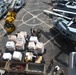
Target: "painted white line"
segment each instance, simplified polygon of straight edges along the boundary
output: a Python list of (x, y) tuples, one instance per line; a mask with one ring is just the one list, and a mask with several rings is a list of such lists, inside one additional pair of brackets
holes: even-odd
[(21, 24), (16, 27), (18, 27), (22, 26), (24, 23), (25, 22), (21, 23)]
[[(43, 10), (37, 9), (36, 10), (28, 11), (31, 13), (35, 11), (39, 11), (37, 12), (41, 11), (39, 14), (43, 13)], [(37, 15), (36, 14), (36, 16), (37, 16)]]
[[(26, 21), (23, 20), (26, 14), (22, 17), (22, 22), (29, 26), (34, 26), (41, 25), (43, 23), (35, 24), (27, 24), (27, 22), (35, 18), (37, 18), (37, 16), (43, 13), (40, 13), (37, 15), (31, 15), (34, 16)], [(24, 10), (28, 13), (25, 9)], [(35, 11), (34, 9), (33, 11)], [(38, 11), (37, 9), (36, 11)], [(22, 26), (21, 24), (20, 26)], [(41, 11), (41, 10), (40, 9), (40, 11)], [(32, 12), (32, 11), (31, 10), (31, 12)], [(34, 21), (35, 21), (35, 20), (34, 19)], [(40, 22), (41, 22), (41, 21), (40, 20)]]
[[(37, 17), (36, 16), (37, 19), (46, 25), (50, 28), (51, 28), (53, 27), (49, 25)], [(27, 11), (24, 9), (26, 12), (33, 16), (35, 16), (33, 14), (28, 11)]]
[[(3, 37), (7, 32), (6, 31), (1, 24), (0, 25), (4, 32), (4, 34), (0, 35), (0, 37)], [(7, 34), (7, 36), (8, 36), (8, 35)]]
[(54, 43), (59, 47), (62, 47), (56, 42), (53, 38)]
[[(22, 18), (26, 15), (29, 13), (27, 13), (23, 15)], [(23, 9), (22, 9), (22, 10), (26, 11)], [(22, 22), (22, 19), (21, 20)]]
[(42, 4), (44, 5), (44, 3), (30, 3), (30, 2), (27, 4), (25, 5), (41, 5), (39, 4), (43, 5)]
[(2, 34), (4, 35), (0, 35), (0, 37), (2, 37), (7, 33)]
[[(28, 11), (31, 13), (35, 11), (42, 11), (42, 12), (36, 15), (32, 15), (34, 16), (38, 16), (42, 14), (43, 12), (43, 10), (37, 9), (36, 10)], [(24, 8), (22, 9), (27, 12)], [(50, 8), (49, 7), (49, 9), (50, 9)]]
[[(19, 27), (25, 24), (29, 26), (33, 26), (40, 25), (43, 23), (35, 24), (29, 24), (25, 23), (33, 19), (34, 18), (37, 18), (38, 19), (37, 17), (42, 14), (44, 12), (39, 13), (38, 15), (34, 15), (30, 13), (30, 12), (37, 11), (43, 11), (39, 9), (30, 11), (29, 12), (25, 10), (26, 9), (22, 8), (23, 11), (28, 12), (25, 14), (24, 14), (21, 20), (23, 23), (17, 26), (18, 27)], [(27, 15), (29, 13), (30, 15), (34, 16), (33, 17), (26, 21), (23, 20), (26, 14)], [(16, 20), (14, 21), (18, 21), (20, 20)], [(43, 20), (41, 20), (41, 21), (42, 21)], [(45, 23), (45, 22), (44, 21), (44, 23)], [(50, 26), (50, 28), (51, 28), (51, 27)], [(36, 17), (35, 17), (35, 16), (36, 16)], [(40, 20), (40, 19), (39, 19), (39, 20)]]
[(0, 25), (1, 27), (6, 34), (7, 32), (6, 31), (0, 23)]
[(53, 28), (53, 26), (48, 25), (48, 24), (41, 20), (42, 19), (36, 18), (39, 20), (50, 28)]
[(13, 21), (22, 21), (22, 18), (21, 20), (16, 19), (16, 20)]
[(44, 46), (56, 37), (61, 33), (59, 33), (57, 34), (49, 40), (44, 43)]
[[(18, 21), (22, 21), (22, 19), (21, 17), (21, 20), (17, 19), (15, 20)], [(28, 14), (29, 13), (25, 13), (22, 17), (24, 17), (23, 16)], [(23, 11), (21, 12), (25, 12), (26, 11), (22, 8)], [(18, 14), (18, 16), (22, 14), (18, 13), (17, 16)]]
[[(30, 11), (27, 11), (27, 10), (23, 8), (23, 10), (27, 12), (27, 13), (30, 12), (32, 16), (38, 16), (42, 14), (43, 14), (43, 10), (38, 9)], [(31, 13), (35, 11), (42, 11), (42, 12), (36, 15), (34, 15)], [(50, 9), (46, 9), (49, 10), (53, 8), (48, 8)]]
[(39, 5), (41, 3), (35, 3), (33, 4)]
[(23, 7), (24, 12), (25, 11), (33, 16), (34, 16), (34, 15), (25, 9)]
[[(43, 13), (38, 13), (40, 14), (36, 15), (36, 17), (33, 15), (31, 16), (34, 16), (26, 21), (23, 20), (24, 18), (28, 13), (24, 8), (21, 9), (27, 12), (27, 13), (23, 15), (21, 20), (14, 20), (16, 21), (20, 21), (24, 22), (17, 26), (18, 27), (19, 27), (25, 24), (28, 26), (34, 26), (41, 25), (43, 23), (35, 24), (28, 24), (25, 22), (27, 22), (33, 19), (34, 18), (35, 18), (40, 15), (41, 14)], [(38, 11), (43, 11), (38, 9), (37, 10), (33, 10), (29, 12)]]
[(37, 15), (38, 16), (42, 14), (44, 13), (42, 12)]
[(33, 17), (31, 18), (26, 21), (25, 21), (22, 19), (23, 24), (24, 23), (29, 21), (33, 19)]
[(43, 11), (40, 9), (37, 9), (33, 10), (28, 12), (40, 11)]
[(38, 26), (44, 23), (39, 23), (37, 24), (25, 24), (28, 26)]
[[(41, 25), (43, 23), (40, 21), (42, 23), (34, 24), (28, 24), (26, 23), (34, 18), (34, 17), (31, 18), (26, 21), (25, 20), (24, 22), (22, 17), (22, 22), (28, 26), (34, 26)], [(18, 27), (22, 26), (22, 24), (18, 26)], [(23, 17), (24, 17), (24, 16), (23, 15)]]
[(23, 7), (22, 10), (26, 11)]

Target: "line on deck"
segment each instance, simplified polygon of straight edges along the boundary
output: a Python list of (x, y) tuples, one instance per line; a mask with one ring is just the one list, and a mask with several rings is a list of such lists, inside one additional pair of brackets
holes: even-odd
[[(49, 25), (40, 19), (36, 16), (36, 18), (40, 21), (46, 25), (50, 28), (51, 28), (53, 27)], [(34, 15), (25, 9), (23, 7), (23, 11), (24, 10), (28, 13), (33, 16), (34, 16), (36, 15)]]
[(44, 43), (44, 46), (50, 42), (52, 40), (57, 37), (60, 33), (57, 34), (49, 40)]
[(0, 23), (0, 25), (1, 27), (6, 34), (7, 32), (6, 31)]

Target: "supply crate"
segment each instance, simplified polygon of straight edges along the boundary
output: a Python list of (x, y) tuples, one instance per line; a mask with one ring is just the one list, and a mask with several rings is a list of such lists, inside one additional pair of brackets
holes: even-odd
[(4, 69), (6, 64), (6, 62), (4, 61), (0, 61), (0, 69)]
[(9, 72), (16, 73), (25, 73), (25, 71), (26, 63), (22, 62), (11, 62), (9, 68)]
[(27, 74), (31, 74), (40, 75), (46, 75), (45, 68), (45, 64), (41, 64), (40, 62), (40, 64), (34, 63), (27, 63), (26, 65), (26, 69), (25, 69)]

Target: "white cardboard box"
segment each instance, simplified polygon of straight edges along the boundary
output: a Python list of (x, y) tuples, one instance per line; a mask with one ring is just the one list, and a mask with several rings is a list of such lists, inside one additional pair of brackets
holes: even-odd
[(27, 32), (23, 31), (21, 31), (20, 34), (22, 34), (26, 39), (27, 35)]
[(6, 48), (9, 50), (15, 50), (15, 43), (12, 41), (8, 41), (6, 44)]
[(18, 51), (14, 51), (13, 55), (13, 59), (21, 61), (22, 59), (22, 53)]
[(25, 45), (26, 42), (25, 38), (23, 34), (18, 33), (17, 41), (23, 41)]
[(11, 60), (12, 58), (12, 54), (10, 53), (4, 53), (2, 57), (2, 58), (6, 60), (6, 59)]
[(38, 42), (39, 42), (37, 37), (35, 36), (31, 36), (29, 40), (29, 41), (37, 43)]
[(32, 50), (33, 49), (34, 51), (35, 47), (35, 43), (33, 42), (29, 42), (28, 45), (28, 49)]
[(23, 41), (17, 41), (16, 45), (16, 49), (19, 50), (24, 50), (25, 47), (23, 46), (25, 45)]
[(8, 38), (8, 40), (16, 42), (17, 37), (14, 35), (9, 35)]
[(39, 53), (43, 54), (44, 52), (44, 46), (42, 42), (38, 42), (36, 45), (36, 47), (35, 51), (37, 51)]

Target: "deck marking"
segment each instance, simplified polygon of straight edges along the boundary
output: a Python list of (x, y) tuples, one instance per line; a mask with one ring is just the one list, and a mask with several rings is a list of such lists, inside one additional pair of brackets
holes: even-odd
[(57, 34), (49, 40), (44, 43), (44, 46), (56, 37), (61, 33), (59, 33)]
[[(51, 28), (53, 27), (49, 25), (37, 17), (36, 17), (37, 19), (46, 25), (50, 28)], [(24, 8), (23, 10), (24, 10), (28, 13), (33, 16), (34, 16), (36, 15), (34, 15), (28, 11), (27, 12)]]

